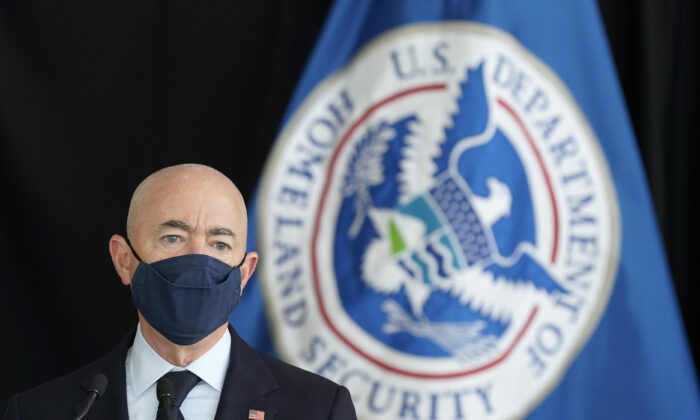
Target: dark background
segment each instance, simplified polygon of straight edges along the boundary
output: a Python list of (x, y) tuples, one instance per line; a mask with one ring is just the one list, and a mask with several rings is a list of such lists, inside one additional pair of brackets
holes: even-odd
[[(235, 180), (247, 199), (251, 196), (285, 108), (328, 11), (330, 1), (282, 2), (149, 0), (109, 2), (63, 2), (32, 0), (0, 0), (0, 314), (3, 324), (0, 365), (0, 411), (4, 409), (10, 395), (76, 369), (111, 349), (137, 320), (128, 289), (122, 286), (112, 266), (106, 245), (112, 233), (123, 233), (130, 196), (138, 182), (157, 168), (178, 163), (197, 162), (214, 166)], [(687, 332), (697, 361), (700, 357), (698, 311), (697, 216), (700, 207), (692, 198), (699, 190), (698, 138), (694, 128), (698, 118), (698, 52), (700, 45), (693, 1), (598, 1), (644, 161)]]

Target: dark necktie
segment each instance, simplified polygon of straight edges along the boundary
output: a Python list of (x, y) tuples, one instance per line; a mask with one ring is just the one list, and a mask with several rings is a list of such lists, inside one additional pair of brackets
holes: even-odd
[(174, 395), (172, 396), (171, 413), (171, 417), (169, 418), (165, 409), (160, 402), (159, 405), (156, 420), (185, 420), (180, 410), (180, 407), (187, 395), (191, 390), (200, 380), (198, 376), (191, 372), (186, 370), (182, 371), (174, 371), (166, 374), (161, 378), (167, 378), (172, 382), (174, 390)]

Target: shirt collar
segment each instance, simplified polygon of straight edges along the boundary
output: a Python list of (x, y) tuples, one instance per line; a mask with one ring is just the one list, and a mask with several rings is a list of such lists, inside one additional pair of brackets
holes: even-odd
[(231, 337), (228, 329), (213, 347), (193, 362), (183, 368), (171, 364), (158, 355), (143, 337), (139, 323), (131, 350), (130, 376), (133, 386), (134, 395), (139, 396), (156, 382), (165, 374), (173, 370), (189, 370), (216, 390), (221, 391), (225, 378), (230, 356)]
[(227, 328), (224, 334), (217, 342), (217, 343), (204, 354), (187, 366), (186, 369), (197, 375), (201, 379), (215, 389), (220, 392), (222, 389), (228, 367), (230, 355), (231, 339), (230, 333)]

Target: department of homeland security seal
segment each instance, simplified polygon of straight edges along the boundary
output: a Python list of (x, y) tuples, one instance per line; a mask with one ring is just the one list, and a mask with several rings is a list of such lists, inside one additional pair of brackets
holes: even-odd
[(262, 281), (276, 345), (284, 359), (349, 387), (361, 419), (404, 419), (514, 418), (526, 415), (556, 384), (592, 332), (605, 308), (617, 268), (620, 231), (616, 198), (606, 162), (596, 138), (568, 90), (556, 74), (509, 35), (494, 28), (474, 23), (411, 25), (390, 32), (369, 43), (346, 67), (316, 86), (282, 131), (265, 171), (259, 198), (258, 223)]

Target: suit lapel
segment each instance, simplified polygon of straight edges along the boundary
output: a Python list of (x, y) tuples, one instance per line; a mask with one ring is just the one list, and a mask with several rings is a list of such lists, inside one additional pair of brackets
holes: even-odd
[(232, 340), (229, 364), (216, 413), (215, 420), (236, 419), (247, 419), (249, 410), (252, 409), (265, 412), (265, 420), (272, 420), (276, 411), (275, 407), (269, 405), (265, 398), (265, 394), (279, 387), (276, 380), (261, 356), (239, 337), (233, 328), (229, 326)]
[(104, 395), (94, 402), (93, 405), (84, 419), (103, 419), (128, 420), (128, 414), (126, 392), (125, 362), (127, 351), (133, 342), (135, 329), (132, 329), (125, 337), (116, 348), (90, 366), (80, 383), (84, 396), (73, 406), (76, 414), (83, 408), (92, 376), (97, 373), (102, 373), (106, 375), (109, 381)]

